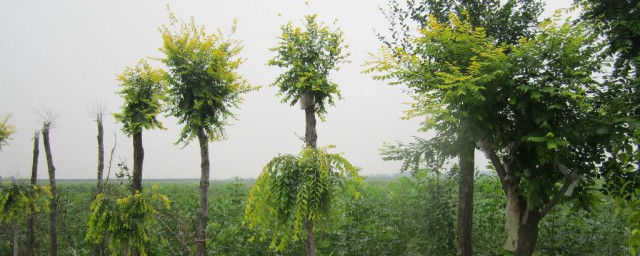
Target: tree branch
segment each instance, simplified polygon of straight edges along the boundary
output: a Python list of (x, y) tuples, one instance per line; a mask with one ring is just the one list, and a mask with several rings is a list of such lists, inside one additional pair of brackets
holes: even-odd
[(573, 170), (565, 176), (563, 180), (563, 184), (560, 189), (549, 202), (546, 203), (540, 213), (540, 219), (542, 219), (560, 200), (564, 195), (571, 185), (571, 183), (580, 178), (580, 175), (577, 175), (577, 171)]
[(184, 240), (180, 239), (180, 237), (160, 218), (155, 218), (173, 235), (175, 239), (181, 243), (182, 243), (184, 249), (186, 249), (186, 251), (190, 253), (190, 249), (186, 242)]
[(508, 196), (508, 187), (510, 184), (506, 182), (507, 172), (505, 167), (502, 163), (500, 159), (496, 153), (491, 143), (484, 139), (480, 141), (479, 140), (478, 144), (481, 150), (485, 155), (489, 159), (496, 170), (498, 176), (502, 186), (503, 191), (505, 194), (505, 196)]

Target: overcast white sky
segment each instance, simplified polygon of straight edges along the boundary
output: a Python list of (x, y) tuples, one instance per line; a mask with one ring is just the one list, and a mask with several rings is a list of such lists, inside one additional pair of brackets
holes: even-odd
[[(0, 155), (0, 176), (15, 176), (26, 178), (30, 176), (33, 131), (40, 129), (41, 119), (39, 113), (47, 109), (58, 115), (51, 133), (51, 142), (57, 178), (95, 179), (97, 165), (96, 128), (89, 111), (96, 100), (107, 103), (107, 114), (105, 118), (105, 141), (108, 152), (114, 142), (112, 131), (117, 133), (116, 163), (119, 158), (131, 160), (131, 140), (121, 133), (111, 114), (118, 111), (123, 101), (114, 93), (119, 90), (115, 76), (144, 57), (160, 57), (161, 38), (157, 28), (168, 21), (165, 1), (148, 0), (144, 1), (22, 1), (0, 0), (0, 116), (12, 115), (10, 121), (18, 130)], [(194, 17), (197, 24), (205, 25), (209, 32), (219, 28), (227, 33), (235, 17), (239, 22), (235, 37), (245, 45), (241, 55), (248, 60), (239, 70), (251, 84), (264, 86), (261, 90), (248, 94), (237, 113), (239, 120), (227, 128), (228, 140), (210, 143), (211, 177), (215, 179), (257, 177), (264, 164), (279, 153), (298, 153), (303, 143), (297, 138), (304, 135), (304, 111), (281, 103), (274, 88), (269, 86), (282, 70), (264, 65), (274, 55), (268, 49), (276, 45), (281, 25), (289, 21), (299, 22), (305, 14), (317, 13), (320, 20), (330, 23), (337, 18), (336, 25), (343, 30), (351, 61), (331, 76), (340, 85), (344, 99), (329, 109), (326, 122), (318, 122), (319, 145), (333, 144), (354, 164), (361, 167), (364, 175), (398, 173), (399, 163), (382, 161), (378, 151), (384, 142), (409, 141), (411, 136), (418, 135), (419, 120), (400, 120), (409, 98), (397, 87), (392, 87), (361, 73), (363, 62), (368, 59), (368, 52), (375, 52), (380, 45), (372, 30), (386, 30), (386, 22), (377, 7), (386, 5), (386, 0), (311, 0), (307, 6), (303, 0), (219, 1), (169, 1), (172, 11), (180, 18)], [(177, 140), (180, 129), (173, 118), (162, 118), (167, 130), (144, 131), (145, 158), (143, 178), (199, 178), (199, 145), (195, 141), (183, 148), (172, 144)], [(569, 6), (570, 0), (555, 1), (547, 0), (547, 15), (554, 9)], [(43, 151), (40, 158), (39, 178), (48, 178)]]

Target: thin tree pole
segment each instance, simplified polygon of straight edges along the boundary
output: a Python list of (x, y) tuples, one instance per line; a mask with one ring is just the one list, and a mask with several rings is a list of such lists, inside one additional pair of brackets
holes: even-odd
[(49, 133), (52, 122), (52, 118), (47, 118), (44, 122), (42, 130), (43, 139), (47, 163), (48, 168), (50, 188), (52, 196), (50, 204), (50, 256), (57, 256), (57, 249), (58, 245), (57, 240), (57, 199), (56, 188), (55, 167), (53, 163), (51, 150)]
[[(316, 119), (316, 113), (315, 104), (309, 104), (305, 109), (305, 119), (306, 123), (305, 136), (305, 141), (306, 147), (313, 148), (315, 149), (317, 146), (317, 142)], [(307, 238), (305, 241), (305, 251), (307, 256), (316, 256), (316, 245), (314, 233), (314, 224), (312, 219), (306, 219), (304, 225), (307, 234)], [(309, 96), (306, 97), (309, 98)]]
[[(30, 206), (31, 210), (27, 218), (27, 237), (26, 256), (32, 256), (34, 253), (35, 240), (34, 229), (34, 223), (36, 217), (34, 213), (35, 210), (33, 205)], [(38, 167), (39, 147), (39, 131), (36, 131), (34, 135), (33, 153), (32, 166), (31, 179), (30, 181), (32, 186), (35, 186), (37, 183), (37, 171)]]
[(196, 231), (196, 256), (202, 256), (206, 255), (206, 229), (208, 217), (208, 192), (209, 182), (210, 166), (208, 145), (209, 139), (203, 127), (198, 130), (198, 138), (201, 154), (201, 167), (200, 192), (200, 207), (198, 211), (198, 223)]

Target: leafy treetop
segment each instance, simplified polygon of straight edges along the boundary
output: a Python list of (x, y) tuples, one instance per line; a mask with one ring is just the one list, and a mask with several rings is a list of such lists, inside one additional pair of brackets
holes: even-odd
[(337, 65), (346, 61), (349, 53), (343, 53), (344, 45), (343, 34), (339, 29), (334, 31), (323, 25), (316, 22), (316, 15), (306, 15), (304, 28), (296, 27), (290, 22), (281, 27), (282, 33), (278, 46), (270, 49), (278, 54), (273, 59), (269, 60), (268, 65), (287, 68), (287, 71), (280, 75), (272, 85), (280, 88), (280, 95), (284, 96), (282, 101), (294, 105), (304, 95), (313, 96), (317, 112), (321, 116), (326, 113), (326, 105), (334, 105), (334, 95), (341, 96), (336, 83), (329, 80), (329, 75), (332, 70), (338, 70)]
[(144, 129), (163, 128), (162, 123), (157, 120), (157, 115), (161, 113), (162, 109), (161, 101), (164, 96), (163, 92), (164, 82), (163, 83), (165, 73), (161, 70), (152, 68), (145, 60), (140, 60), (136, 66), (132, 68), (126, 68), (124, 72), (118, 77), (122, 89), (118, 92), (124, 99), (124, 104), (121, 108), (122, 112), (114, 114), (117, 121), (123, 123), (123, 130), (126, 134), (131, 135), (141, 132)]
[[(239, 41), (223, 37), (222, 32), (218, 31), (210, 34), (206, 32), (204, 26), (196, 26), (192, 17), (189, 23), (181, 22), (178, 30), (173, 31), (166, 25), (160, 28), (163, 40), (163, 46), (160, 50), (166, 55), (161, 61), (169, 68), (167, 79), (169, 84), (168, 97), (170, 104), (169, 113), (178, 118), (178, 122), (184, 125), (178, 142), (187, 143), (197, 136), (199, 130), (203, 129), (210, 140), (222, 139), (225, 135), (224, 130), (228, 118), (236, 118), (231, 108), (237, 108), (242, 99), (241, 95), (255, 89), (249, 85), (237, 71), (243, 60), (237, 56), (242, 48)], [(177, 22), (172, 14), (170, 25), (175, 26)], [(231, 31), (235, 33), (235, 23)]]

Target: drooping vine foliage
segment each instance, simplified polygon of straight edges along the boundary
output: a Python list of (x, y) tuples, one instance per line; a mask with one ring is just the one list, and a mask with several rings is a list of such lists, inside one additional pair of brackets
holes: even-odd
[(154, 185), (151, 190), (144, 190), (141, 194), (138, 190), (135, 195), (120, 196), (110, 193), (106, 193), (98, 194), (90, 206), (91, 214), (85, 239), (92, 243), (98, 244), (107, 239), (112, 255), (119, 255), (128, 250), (127, 254), (137, 249), (142, 256), (147, 255), (147, 247), (151, 237), (150, 228), (156, 224), (156, 214), (159, 208), (169, 209), (170, 205), (170, 201), (167, 196), (158, 193), (158, 186)]
[(32, 185), (25, 181), (0, 181), (0, 223), (13, 221), (25, 218), (28, 214), (39, 212), (47, 212), (49, 209), (49, 201), (52, 196), (48, 185)]
[[(309, 220), (318, 221), (322, 215), (329, 214), (332, 198), (343, 193), (359, 198), (359, 193), (355, 188), (355, 184), (361, 182), (358, 169), (339, 154), (327, 153), (334, 146), (329, 146), (322, 148), (304, 148), (299, 155), (281, 155), (273, 159), (266, 165), (251, 191), (245, 214), (244, 222), (250, 229), (261, 230), (260, 240), (272, 235), (270, 247), (278, 252), (284, 250), (288, 242), (299, 240), (304, 233), (304, 221)], [(270, 229), (272, 234), (265, 231)]]

